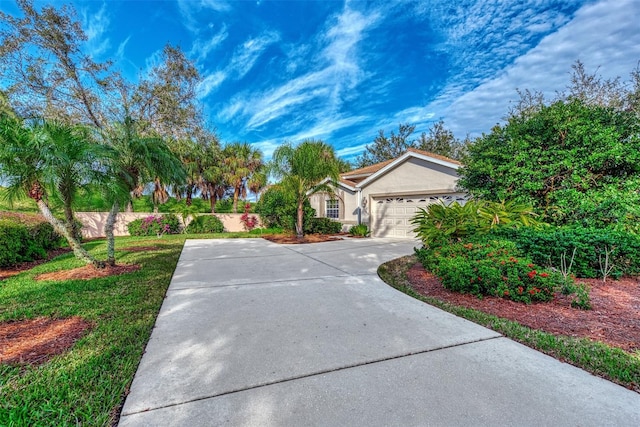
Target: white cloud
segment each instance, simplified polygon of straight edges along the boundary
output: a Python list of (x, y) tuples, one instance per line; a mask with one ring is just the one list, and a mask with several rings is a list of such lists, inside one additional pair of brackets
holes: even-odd
[(199, 99), (203, 99), (207, 96), (219, 86), (227, 77), (225, 73), (221, 71), (217, 71), (205, 77), (198, 86), (197, 91)]
[(106, 9), (106, 4), (103, 4), (101, 8), (95, 13), (91, 15), (87, 9), (82, 10), (82, 23), (87, 39), (85, 45), (91, 57), (96, 58), (104, 54), (110, 47), (110, 43), (109, 38), (103, 37), (110, 24)]
[(124, 40), (124, 41), (119, 44), (116, 53), (116, 57), (119, 59), (124, 59), (125, 57), (125, 50), (126, 46), (131, 38), (131, 35)]
[[(327, 135), (340, 128), (362, 120), (362, 117), (352, 118), (340, 117), (340, 105), (365, 77), (360, 64), (362, 60), (358, 45), (365, 36), (379, 21), (380, 15), (376, 13), (365, 15), (346, 6), (341, 13), (331, 18), (324, 33), (318, 37), (318, 55), (307, 62), (315, 67), (305, 74), (286, 81), (279, 86), (270, 88), (260, 93), (252, 92), (238, 95), (220, 110), (218, 118), (225, 121), (240, 116), (246, 118), (246, 129), (257, 130), (267, 124), (292, 114), (292, 120), (303, 124), (310, 130), (297, 133), (297, 136), (310, 135)], [(294, 57), (305, 56), (308, 48), (297, 51), (290, 49)], [(329, 126), (330, 131), (321, 132), (320, 127), (329, 125), (331, 122), (340, 126)], [(288, 71), (294, 71), (296, 67), (291, 67)]]
[(198, 19), (202, 14), (203, 10), (212, 10), (216, 12), (229, 12), (232, 8), (230, 3), (225, 0), (178, 0), (178, 6), (182, 19), (182, 21), (188, 30), (195, 34), (199, 34), (202, 27), (198, 21)]
[(280, 35), (276, 32), (268, 31), (255, 38), (250, 38), (237, 48), (227, 68), (232, 77), (236, 79), (240, 79), (246, 75), (253, 67), (256, 61), (268, 46), (280, 40)]
[(228, 35), (227, 26), (223, 25), (221, 29), (217, 33), (210, 37), (206, 39), (202, 38), (195, 39), (193, 43), (192, 47), (189, 53), (189, 56), (197, 61), (200, 61), (206, 59), (210, 52), (215, 49), (219, 46), (227, 39)]
[(442, 99), (429, 106), (433, 110), (440, 110), (451, 128), (459, 137), (469, 132), (475, 135), (486, 132), (506, 114), (510, 100), (517, 100), (516, 88), (542, 91), (549, 98), (568, 86), (572, 63), (580, 59), (590, 72), (597, 70), (604, 78), (627, 77), (640, 60), (640, 34), (636, 17), (640, 15), (640, 2), (633, 0), (602, 1), (587, 5), (576, 11), (575, 18), (555, 32), (547, 36), (535, 47), (517, 59), (496, 76), (487, 79), (477, 87), (454, 100), (445, 106)]

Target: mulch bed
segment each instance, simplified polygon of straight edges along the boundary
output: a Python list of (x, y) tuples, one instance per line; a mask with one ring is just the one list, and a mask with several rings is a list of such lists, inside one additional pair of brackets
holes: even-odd
[(59, 248), (61, 249), (52, 250), (47, 253), (47, 257), (45, 258), (28, 262), (25, 262), (13, 267), (2, 269), (0, 267), (0, 280), (6, 279), (6, 278), (14, 276), (22, 272), (30, 269), (36, 266), (44, 263), (60, 255), (67, 253), (71, 251), (69, 248)]
[(22, 365), (27, 364), (36, 365), (44, 363), (52, 357), (65, 352), (93, 326), (81, 317), (72, 317), (64, 319), (38, 318), (30, 320), (12, 321), (0, 323), (0, 364)]
[(593, 339), (632, 352), (640, 350), (640, 280), (635, 277), (625, 277), (618, 280), (608, 279), (606, 283), (599, 279), (580, 279), (579, 281), (589, 285), (592, 310), (581, 310), (571, 307), (571, 297), (557, 294), (552, 302), (525, 304), (495, 297), (485, 297), (481, 299), (469, 294), (462, 294), (445, 289), (438, 278), (425, 270), (421, 264), (417, 263), (408, 271), (407, 278), (416, 292), (456, 305), (479, 310), (489, 314), (515, 321), (523, 325), (555, 334)]
[(92, 265), (88, 265), (70, 270), (65, 270), (41, 274), (35, 277), (35, 280), (42, 281), (85, 280), (123, 274), (139, 270), (142, 266), (135, 264), (130, 265), (124, 264), (123, 265), (107, 266), (103, 268), (97, 268)]

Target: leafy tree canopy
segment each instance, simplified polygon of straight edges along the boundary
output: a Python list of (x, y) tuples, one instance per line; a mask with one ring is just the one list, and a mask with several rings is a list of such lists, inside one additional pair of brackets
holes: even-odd
[(479, 198), (496, 201), (510, 199), (533, 205), (544, 221), (560, 225), (578, 223), (586, 226), (611, 227), (637, 231), (640, 212), (640, 131), (637, 117), (633, 111), (623, 111), (613, 107), (590, 103), (578, 97), (572, 97), (567, 100), (559, 100), (547, 106), (541, 105), (536, 112), (511, 116), (506, 125), (494, 127), (490, 133), (482, 136), (469, 149), (469, 155), (461, 172), (460, 185)]
[(398, 133), (392, 131), (389, 137), (385, 136), (384, 131), (380, 129), (378, 135), (371, 145), (367, 145), (363, 154), (356, 159), (356, 166), (360, 168), (395, 158), (403, 154), (410, 148), (415, 148), (456, 159), (460, 159), (464, 155), (465, 149), (470, 143), (468, 137), (464, 142), (457, 139), (450, 130), (446, 129), (444, 123), (441, 119), (429, 129), (429, 133), (423, 132), (418, 139), (410, 139), (416, 127), (409, 124), (399, 124)]

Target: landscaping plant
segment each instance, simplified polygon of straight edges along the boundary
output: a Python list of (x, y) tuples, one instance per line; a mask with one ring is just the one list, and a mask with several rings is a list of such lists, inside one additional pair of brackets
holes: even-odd
[(180, 224), (177, 216), (171, 214), (156, 216), (152, 215), (141, 219), (137, 219), (126, 225), (131, 236), (155, 236), (160, 237), (165, 234), (178, 234), (180, 231)]
[(359, 225), (352, 226), (349, 230), (349, 234), (356, 237), (367, 237), (371, 234), (366, 224), (357, 224)]
[(194, 218), (185, 229), (184, 232), (188, 234), (221, 233), (224, 231), (224, 227), (220, 219), (213, 215), (199, 215)]

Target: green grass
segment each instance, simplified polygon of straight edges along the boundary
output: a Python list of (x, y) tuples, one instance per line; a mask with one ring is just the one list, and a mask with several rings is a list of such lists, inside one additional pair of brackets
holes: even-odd
[[(186, 236), (179, 235), (156, 238), (118, 238), (116, 249), (128, 246), (158, 246), (157, 250), (141, 252), (117, 251), (118, 263), (139, 264), (143, 267), (134, 273), (85, 281), (78, 280), (58, 281), (35, 281), (34, 277), (41, 273), (74, 268), (83, 265), (71, 255), (67, 254), (4, 281), (0, 281), (0, 321), (25, 319), (43, 316), (58, 318), (79, 316), (93, 323), (94, 327), (65, 354), (57, 356), (38, 367), (0, 365), (0, 426), (55, 425), (109, 425), (113, 422), (138, 365), (169, 283)], [(99, 257), (105, 257), (105, 245), (102, 240), (86, 243), (86, 248)]]
[(603, 343), (586, 339), (555, 335), (539, 330), (532, 329), (510, 320), (498, 317), (476, 310), (454, 305), (435, 298), (421, 295), (412, 288), (407, 278), (407, 272), (417, 261), (416, 256), (408, 256), (391, 261), (380, 266), (378, 270), (379, 275), (383, 281), (397, 289), (417, 299), (496, 331), (507, 337), (568, 363), (636, 391), (640, 393), (640, 354), (632, 354)]

